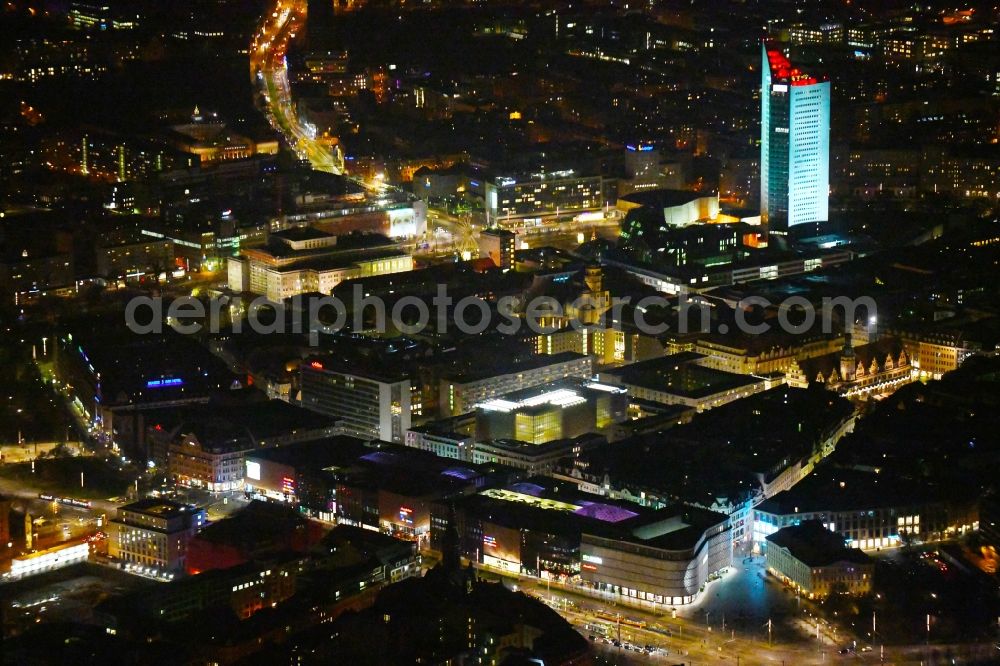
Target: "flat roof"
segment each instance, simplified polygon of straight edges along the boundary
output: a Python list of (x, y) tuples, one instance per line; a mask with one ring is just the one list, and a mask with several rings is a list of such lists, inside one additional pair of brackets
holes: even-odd
[(490, 399), (476, 405), (476, 409), (488, 412), (519, 412), (532, 413), (554, 407), (564, 409), (586, 403), (591, 398), (606, 394), (623, 394), (627, 392), (623, 387), (613, 386), (597, 382), (562, 380), (559, 381), (517, 391), (495, 398)]
[(708, 507), (724, 500), (741, 500), (760, 490), (762, 482), (773, 478), (790, 464), (812, 455), (833, 428), (853, 415), (853, 405), (847, 400), (822, 388), (796, 389), (783, 386), (732, 402), (695, 416), (690, 423), (675, 425), (666, 431), (641, 434), (581, 453), (574, 465), (587, 477), (602, 478), (607, 473), (615, 486), (627, 486), (634, 494), (642, 490)]
[(788, 515), (827, 512), (866, 510), (881, 508), (914, 506), (927, 502), (939, 501), (949, 498), (949, 494), (943, 489), (922, 481), (918, 483), (898, 475), (881, 474), (873, 470), (869, 471), (838, 467), (829, 461), (816, 467), (814, 471), (794, 486), (763, 501), (754, 510), (775, 515)]
[(199, 508), (193, 505), (185, 504), (172, 501), (167, 499), (153, 498), (145, 498), (129, 504), (119, 507), (119, 511), (124, 511), (143, 514), (168, 519), (197, 512)]
[(636, 504), (581, 492), (575, 486), (546, 477), (534, 477), (502, 488), (490, 489), (460, 501), (466, 510), (474, 512), (480, 519), (514, 528), (538, 529), (566, 535), (586, 534), (669, 550), (681, 550), (694, 547), (701, 538), (705, 530), (728, 520), (725, 515), (677, 503), (661, 509), (652, 509)]
[(765, 537), (769, 543), (788, 549), (793, 557), (808, 566), (826, 566), (843, 561), (869, 565), (872, 561), (870, 557), (859, 549), (846, 547), (842, 536), (825, 528), (820, 521), (810, 520), (800, 524), (783, 528)]
[(686, 352), (647, 360), (604, 371), (601, 373), (618, 377), (623, 384), (630, 385), (692, 398), (701, 398), (725, 391), (759, 383), (761, 379), (753, 376), (731, 373), (698, 365), (696, 361), (705, 357), (691, 352)]
[(587, 531), (586, 534), (668, 551), (676, 551), (694, 548), (702, 538), (706, 531), (728, 521), (728, 516), (701, 508), (678, 503), (655, 511), (644, 520), (635, 519), (608, 526), (601, 530)]
[(330, 467), (347, 465), (356, 461), (366, 450), (366, 444), (364, 440), (344, 435), (307, 442), (301, 442), (286, 446), (276, 447), (246, 453), (246, 460), (264, 461), (292, 466), (297, 469), (324, 469)]
[(410, 497), (446, 496), (456, 492), (462, 492), (493, 472), (493, 467), (436, 456), (430, 452), (393, 444), (370, 448), (349, 466), (336, 472), (338, 483), (351, 487), (373, 488)]
[[(266, 245), (262, 247), (249, 247), (242, 253), (249, 256), (260, 255), (267, 255), (277, 258), (290, 258), (301, 257), (303, 260), (316, 257), (343, 256), (353, 252), (357, 252), (388, 248), (396, 248), (396, 252), (402, 252), (397, 243), (386, 236), (374, 233), (356, 234), (349, 234), (336, 236), (336, 243), (317, 248), (301, 249), (296, 249), (283, 242), (281, 234), (289, 234), (285, 232), (276, 232)], [(307, 240), (315, 238), (329, 238), (334, 236), (317, 230), (312, 230), (321, 236), (315, 236), (306, 231), (306, 238), (301, 239), (293, 238), (289, 240)]]
[(718, 196), (716, 192), (694, 192), (687, 190), (658, 189), (629, 193), (618, 198), (622, 200), (645, 207), (658, 208), (666, 208), (678, 206), (703, 198)]
[(254, 500), (245, 507), (230, 517), (213, 523), (203, 528), (195, 538), (204, 542), (251, 546), (256, 542), (285, 535), (289, 535), (299, 527), (308, 523), (308, 519), (290, 506), (284, 504)]
[(317, 240), (335, 237), (334, 235), (312, 227), (295, 227), (271, 233), (271, 237), (283, 238), (292, 241)]
[(471, 369), (462, 371), (453, 375), (445, 374), (441, 379), (455, 383), (466, 383), (483, 380), (493, 377), (531, 370), (588, 358), (588, 356), (574, 352), (563, 352), (558, 354), (533, 356), (513, 361), (506, 365), (502, 363), (495, 365), (478, 369)]

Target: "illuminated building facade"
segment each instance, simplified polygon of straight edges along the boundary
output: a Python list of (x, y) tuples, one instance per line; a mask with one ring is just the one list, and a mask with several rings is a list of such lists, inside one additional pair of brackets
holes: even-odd
[(765, 44), (762, 51), (761, 196), (761, 221), (769, 224), (772, 231), (784, 232), (794, 225), (828, 221), (830, 105), (830, 82), (819, 80), (792, 66), (786, 55), (775, 44)]
[(628, 396), (624, 388), (596, 383), (585, 383), (566, 381), (526, 390), (488, 400), (477, 405), (477, 436), (478, 440), (511, 439), (536, 445), (599, 431), (625, 419), (628, 405)]
[(295, 228), (271, 234), (269, 243), (266, 247), (244, 249), (239, 257), (230, 257), (227, 262), (228, 284), (233, 291), (260, 294), (276, 302), (305, 293), (316, 292), (327, 294), (344, 280), (409, 271), (413, 269), (413, 258), (386, 237), (378, 234), (367, 234), (339, 237), (311, 228)]
[(183, 571), (185, 564), (188, 544), (206, 522), (206, 512), (196, 507), (165, 500), (150, 498), (120, 507), (117, 516), (110, 521), (109, 555), (113, 558), (160, 573)]
[(835, 22), (825, 22), (818, 25), (813, 25), (806, 23), (798, 23), (789, 27), (789, 37), (792, 43), (797, 44), (840, 44), (844, 42), (845, 34), (843, 24)]
[(831, 531), (819, 521), (807, 521), (800, 524), (786, 527), (766, 537), (766, 562), (768, 571), (798, 591), (810, 598), (821, 598), (837, 592), (860, 595), (870, 593), (875, 568), (874, 561), (861, 551), (846, 547), (843, 538)]
[(901, 481), (890, 490), (878, 482), (880, 473), (828, 468), (820, 466), (794, 486), (766, 499), (752, 509), (751, 526), (754, 544), (759, 545), (779, 529), (817, 519), (828, 529), (838, 534), (849, 547), (869, 550), (899, 546), (904, 539), (925, 543), (952, 539), (979, 528), (978, 498), (949, 496), (938, 489)]
[[(656, 509), (579, 492), (545, 477), (534, 477), (501, 488), (495, 488), (455, 501), (454, 516), (463, 555), (495, 570), (566, 581), (567, 577), (580, 576), (583, 587), (625, 601), (679, 605), (694, 602), (712, 574), (733, 565), (730, 520), (726, 515), (678, 503)], [(440, 511), (432, 515), (431, 545), (440, 545), (451, 520)]]
[(99, 246), (96, 250), (98, 274), (110, 278), (120, 278), (133, 279), (149, 273), (156, 275), (162, 272), (172, 270), (174, 266), (174, 243), (170, 240), (145, 239), (138, 237), (124, 242)]
[(87, 561), (90, 551), (89, 543), (70, 542), (69, 544), (61, 544), (54, 547), (13, 558), (8, 576), (13, 579), (17, 579), (33, 575)]
[(675, 605), (688, 604), (696, 601), (711, 575), (732, 565), (733, 550), (730, 519), (723, 514), (683, 505), (674, 505), (651, 514), (659, 520), (642, 522), (630, 521), (617, 530), (584, 531), (581, 543), (581, 577), (596, 590), (642, 602)]
[(339, 419), (345, 433), (364, 438), (396, 442), (402, 442), (405, 434), (410, 425), (413, 404), (410, 378), (400, 374), (393, 376), (380, 372), (369, 372), (357, 367), (342, 367), (331, 359), (313, 358), (301, 365), (301, 401), (304, 408)]
[(515, 176), (501, 176), (487, 182), (485, 188), (487, 219), (503, 224), (507, 221), (526, 224), (530, 221), (540, 221), (543, 216), (597, 210), (601, 209), (605, 202), (603, 194), (604, 181), (601, 175), (589, 176), (581, 175), (572, 170), (564, 170), (526, 174)]
[(481, 232), (478, 240), (481, 257), (491, 259), (496, 266), (502, 270), (509, 270), (513, 268), (516, 236), (513, 232), (500, 229), (488, 229)]
[[(168, 469), (180, 485), (207, 489), (211, 491), (226, 491), (242, 489), (245, 464), (245, 453), (253, 448), (253, 441), (246, 431), (234, 430), (226, 433), (188, 432), (182, 433), (180, 437), (169, 445), (168, 458)], [(216, 438), (212, 435), (223, 435)]]

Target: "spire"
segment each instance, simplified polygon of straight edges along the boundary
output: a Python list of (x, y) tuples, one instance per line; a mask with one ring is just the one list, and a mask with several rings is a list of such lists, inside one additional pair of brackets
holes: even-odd
[(854, 381), (856, 373), (856, 363), (852, 340), (851, 324), (845, 324), (845, 343), (841, 354), (840, 365), (840, 371), (841, 381), (846, 382), (850, 382)]

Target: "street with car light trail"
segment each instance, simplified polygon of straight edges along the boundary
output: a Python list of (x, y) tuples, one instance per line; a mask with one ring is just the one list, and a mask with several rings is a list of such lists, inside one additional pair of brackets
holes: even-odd
[[(298, 116), (289, 81), (286, 58), (291, 40), (306, 26), (306, 3), (301, 0), (281, 0), (263, 19), (250, 51), (250, 63), (255, 87), (261, 90), (265, 101), (264, 111), (271, 125), (284, 136), (287, 143), (302, 160), (309, 162), (314, 169), (344, 176), (369, 190), (387, 189), (384, 183), (369, 183), (345, 173), (343, 159), (328, 143), (316, 137)], [(485, 222), (471, 215), (451, 215), (447, 211), (434, 209), (429, 216), (427, 243), (415, 243), (415, 253), (430, 259), (475, 252), (477, 228)], [(543, 224), (518, 230), (523, 243), (561, 247), (574, 247), (581, 242), (580, 234), (586, 239), (593, 237), (612, 238), (618, 234), (618, 220), (613, 217), (581, 226), (575, 223), (572, 215), (555, 216)]]

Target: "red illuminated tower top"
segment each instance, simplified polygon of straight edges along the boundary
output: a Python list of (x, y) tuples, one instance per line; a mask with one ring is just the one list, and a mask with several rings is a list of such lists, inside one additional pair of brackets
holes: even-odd
[(767, 43), (765, 48), (769, 64), (772, 83), (787, 83), (794, 86), (814, 85), (821, 80), (793, 66), (782, 50), (775, 43)]

